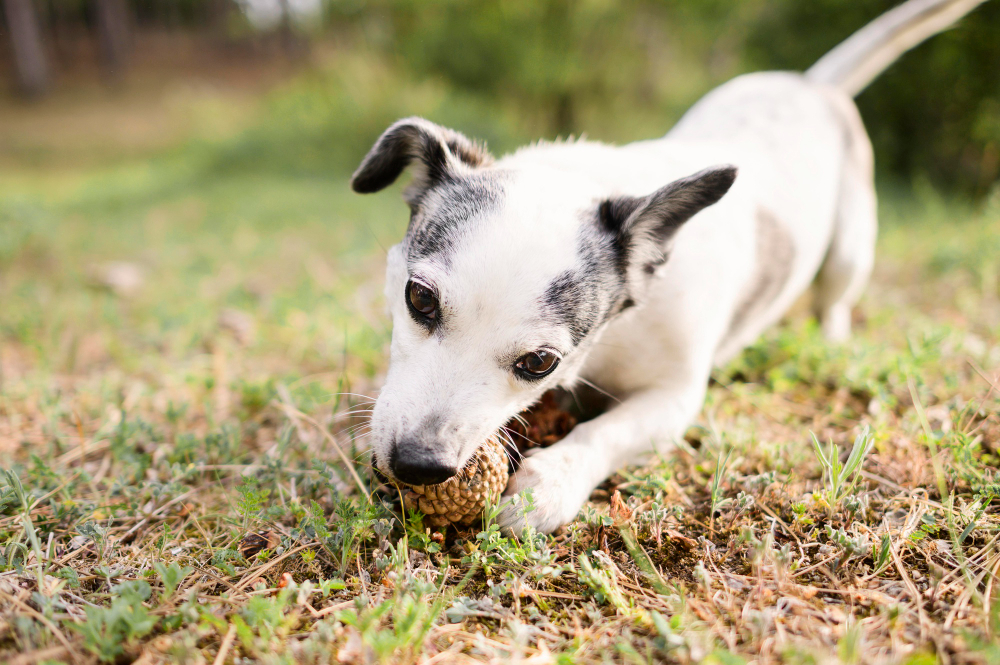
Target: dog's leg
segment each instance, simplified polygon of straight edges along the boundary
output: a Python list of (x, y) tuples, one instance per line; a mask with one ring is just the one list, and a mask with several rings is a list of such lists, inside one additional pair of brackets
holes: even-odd
[(612, 473), (644, 453), (671, 449), (701, 408), (708, 376), (684, 389), (650, 389), (634, 395), (601, 416), (579, 425), (563, 440), (548, 448), (539, 450), (525, 459), (521, 467), (508, 484), (506, 495), (511, 496), (528, 489), (532, 490), (535, 509), (522, 516), (519, 502), (511, 501), (505, 505), (500, 517), (500, 525), (507, 531), (520, 532), (527, 524), (542, 532), (550, 532), (574, 518), (595, 487)]
[(825, 337), (832, 341), (844, 341), (849, 337), (851, 330), (851, 310), (860, 297), (869, 279), (874, 261), (877, 226), (877, 211), (873, 171), (873, 161), (871, 145), (857, 111), (853, 104), (842, 99), (833, 99), (834, 103), (844, 124), (848, 147), (843, 168), (832, 240), (826, 257), (818, 275), (815, 308)]
[(872, 184), (856, 172), (845, 173), (845, 180), (842, 184), (833, 239), (818, 277), (816, 307), (824, 335), (829, 340), (839, 342), (847, 339), (851, 331), (851, 310), (860, 297), (868, 281), (874, 262), (877, 225), (875, 195)]

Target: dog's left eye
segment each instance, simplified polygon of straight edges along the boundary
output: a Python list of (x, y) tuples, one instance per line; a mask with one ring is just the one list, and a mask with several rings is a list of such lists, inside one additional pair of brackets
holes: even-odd
[(522, 377), (530, 379), (537, 379), (545, 376), (555, 369), (559, 362), (559, 358), (555, 353), (545, 350), (537, 350), (524, 355), (515, 364), (515, 369)]
[(437, 296), (432, 289), (418, 282), (411, 280), (407, 283), (406, 292), (406, 296), (411, 312), (424, 322), (430, 322), (437, 318), (438, 302)]

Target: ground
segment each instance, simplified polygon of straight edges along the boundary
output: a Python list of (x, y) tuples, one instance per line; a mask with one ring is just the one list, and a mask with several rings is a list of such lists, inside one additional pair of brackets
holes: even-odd
[(521, 660), (531, 662), (987, 663), (1000, 661), (1000, 604), (994, 582), (1000, 563), (1000, 415), (1000, 197), (975, 206), (944, 198), (922, 185), (883, 191), (878, 266), (855, 318), (856, 335), (842, 347), (825, 344), (803, 306), (714, 378), (699, 422), (674, 452), (616, 475), (596, 491), (576, 521), (552, 537), (503, 538), (488, 520), (467, 532), (438, 534), (422, 528), (419, 515), (395, 515), (372, 487), (364, 456), (364, 417), (385, 366), (389, 331), (380, 296), (384, 249), (401, 236), (406, 209), (394, 194), (364, 198), (350, 194), (345, 174), (219, 168), (201, 145), (156, 156), (67, 166), (54, 157), (4, 159), (0, 181), (0, 465), (8, 470), (0, 480), (0, 659), (4, 662), (428, 662)]

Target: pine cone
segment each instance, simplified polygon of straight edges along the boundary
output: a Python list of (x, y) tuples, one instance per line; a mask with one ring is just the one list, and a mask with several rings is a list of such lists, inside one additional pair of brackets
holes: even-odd
[[(512, 419), (505, 427), (511, 435), (511, 439), (521, 455), (525, 455), (529, 449), (540, 447), (547, 447), (565, 438), (577, 423), (577, 418), (571, 413), (560, 406), (556, 390), (550, 390), (543, 394), (539, 402), (520, 414), (518, 418)], [(513, 465), (511, 471), (516, 470), (517, 455), (511, 461)]]
[(417, 486), (402, 486), (403, 498), (407, 508), (417, 509), (425, 515), (424, 523), (429, 526), (440, 527), (452, 524), (459, 525), (470, 525), (481, 516), (488, 501), (496, 503), (508, 482), (508, 466), (505, 452), (498, 439), (492, 438), (483, 445), (465, 467), (455, 476), (440, 484)]

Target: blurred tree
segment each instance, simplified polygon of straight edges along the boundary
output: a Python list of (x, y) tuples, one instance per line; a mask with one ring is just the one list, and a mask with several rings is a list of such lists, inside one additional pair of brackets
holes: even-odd
[(35, 6), (31, 0), (4, 0), (5, 16), (12, 48), (18, 86), (23, 94), (30, 97), (36, 97), (45, 93), (49, 86), (49, 69)]
[[(803, 71), (837, 43), (903, 0), (872, 0), (860, 4), (849, 0), (647, 0), (438, 0), (326, 0), (333, 24), (348, 25), (413, 73), (501, 101), (517, 100), (524, 114), (542, 113), (551, 132), (564, 135), (593, 127), (580, 119), (585, 109), (619, 116), (619, 126), (659, 109), (665, 122), (676, 115), (678, 101), (688, 103), (711, 87), (745, 70), (784, 69)], [(980, 196), (992, 189), (1000, 171), (1000, 3), (987, 3), (955, 28), (926, 42), (893, 66), (857, 100), (874, 141), (881, 174), (909, 177), (925, 173), (940, 185)], [(664, 66), (661, 60), (682, 51), (690, 72)]]
[[(422, 75), (440, 77), (461, 88), (494, 96), (521, 98), (527, 108), (537, 108), (549, 118), (549, 127), (557, 134), (566, 135), (577, 130), (577, 111), (583, 100), (601, 97), (608, 99), (622, 94), (647, 68), (634, 24), (636, 3), (607, 0), (451, 0), (429, 3), (418, 0), (373, 0), (366, 10), (387, 19), (391, 38), (389, 46), (401, 64)], [(334, 8), (348, 6), (352, 3), (334, 3)]]
[[(267, 58), (274, 46), (296, 55), (309, 55), (308, 39), (327, 39), (336, 48), (315, 50), (341, 60), (346, 46), (376, 69), (388, 67), (396, 79), (439, 88), (488, 109), (474, 129), (488, 135), (494, 126), (516, 127), (521, 134), (563, 136), (589, 131), (601, 138), (618, 141), (657, 135), (705, 91), (742, 72), (764, 69), (802, 70), (869, 20), (904, 0), (739, 0), (347, 0), (44, 0), (3, 0), (8, 32), (0, 36), (11, 43), (18, 85), (27, 94), (41, 94), (49, 84), (49, 68), (41, 36), (53, 42), (56, 63), (72, 62), (93, 50), (91, 39), (77, 40), (78, 34), (94, 34), (105, 70), (118, 75), (130, 64), (133, 32), (156, 31), (170, 35), (200, 32), (214, 45), (251, 45), (243, 51)], [(906, 178), (927, 174), (939, 185), (981, 196), (992, 189), (1000, 173), (1000, 1), (982, 5), (956, 28), (931, 39), (895, 64), (857, 100), (875, 144), (880, 173)], [(303, 11), (322, 5), (326, 31), (302, 26)], [(335, 119), (309, 118), (307, 124), (337, 124)], [(276, 16), (273, 22), (254, 20), (253, 13)], [(207, 49), (205, 57), (222, 57), (223, 49)], [(136, 37), (136, 50), (146, 45)]]
[(99, 48), (101, 58), (105, 71), (109, 76), (117, 78), (122, 76), (128, 67), (131, 47), (131, 20), (126, 0), (95, 0), (95, 14)]
[(281, 16), (278, 29), (282, 48), (287, 55), (301, 58), (309, 54), (309, 43), (295, 26), (295, 19), (294, 10), (289, 0), (278, 0), (280, 8)]

